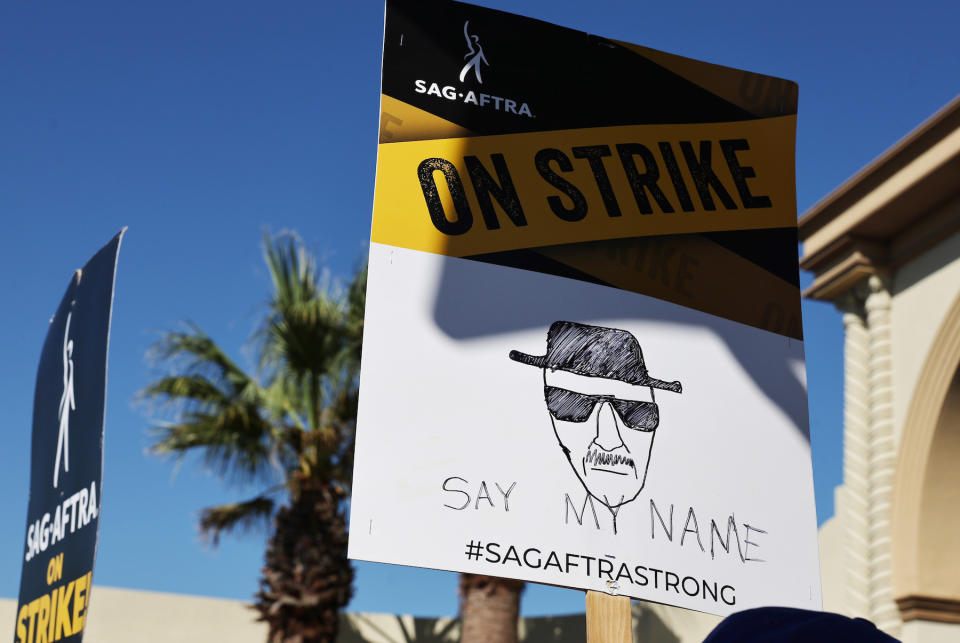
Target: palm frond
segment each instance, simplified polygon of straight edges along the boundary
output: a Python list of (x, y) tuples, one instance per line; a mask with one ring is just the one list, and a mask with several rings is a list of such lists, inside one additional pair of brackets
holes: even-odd
[(218, 474), (236, 481), (256, 479), (272, 480), (276, 476), (275, 463), (284, 457), (275, 450), (282, 444), (275, 439), (283, 413), (277, 400), (241, 369), (201, 330), (194, 326), (190, 331), (166, 333), (154, 346), (151, 353), (155, 363), (179, 374), (166, 375), (151, 383), (139, 393), (142, 398), (150, 401), (173, 416), (173, 421), (155, 422), (153, 452), (157, 454), (182, 456), (194, 450), (201, 451), (205, 462)]
[(193, 450), (200, 450), (204, 461), (217, 475), (239, 483), (255, 480), (272, 481), (278, 473), (273, 464), (279, 460), (279, 454), (275, 453), (274, 426), (263, 418), (256, 407), (245, 405), (234, 405), (220, 408), (213, 412), (186, 412), (180, 416), (179, 422), (158, 424), (153, 431), (154, 443), (151, 449), (156, 455), (173, 455), (181, 458)]
[(148, 352), (148, 359), (155, 364), (162, 364), (173, 370), (203, 376), (225, 391), (226, 395), (234, 395), (257, 383), (245, 371), (235, 364), (217, 344), (204, 331), (194, 324), (188, 324), (188, 330), (164, 333)]
[(359, 358), (359, 339), (362, 334), (362, 312), (356, 314), (365, 294), (364, 282), (356, 279), (345, 291), (319, 276), (315, 261), (298, 238), (290, 233), (264, 238), (264, 256), (275, 288), (265, 318), (255, 336), (259, 346), (261, 374), (272, 384), (281, 380), (279, 387), (284, 391), (309, 431), (322, 431), (322, 411), (328, 403), (331, 390), (336, 388), (345, 373), (355, 376)]
[(368, 268), (365, 264), (355, 275), (348, 288), (347, 301), (347, 323), (349, 335), (348, 350), (357, 370), (359, 370), (365, 313), (365, 303), (367, 284)]
[(172, 375), (161, 378), (151, 383), (139, 393), (143, 397), (166, 402), (184, 402), (188, 401), (198, 404), (216, 405), (226, 403), (227, 397), (223, 390), (214, 382), (199, 374), (193, 374), (184, 375)]
[(274, 501), (266, 495), (261, 495), (247, 501), (204, 508), (201, 512), (198, 524), (201, 534), (205, 537), (210, 539), (213, 545), (218, 545), (221, 533), (237, 530), (245, 531), (257, 526), (268, 522), (273, 513), (275, 505)]
[(342, 302), (325, 293), (321, 293), (313, 301), (290, 303), (281, 307), (277, 306), (266, 320), (262, 330), (264, 340), (263, 366), (283, 366), (298, 374), (321, 373), (328, 371), (343, 351), (346, 331), (344, 324), (344, 308)]
[(287, 232), (274, 238), (264, 235), (264, 255), (273, 285), (273, 291), (265, 318), (254, 337), (259, 343), (262, 370), (272, 375), (280, 371), (289, 371), (301, 377), (311, 373), (323, 373), (342, 349), (344, 309), (343, 297), (330, 284), (329, 280), (320, 278), (315, 260), (296, 236)]
[(263, 236), (264, 256), (273, 285), (273, 299), (283, 305), (312, 300), (320, 289), (316, 260), (306, 249), (296, 233), (286, 231), (272, 237), (266, 231)]

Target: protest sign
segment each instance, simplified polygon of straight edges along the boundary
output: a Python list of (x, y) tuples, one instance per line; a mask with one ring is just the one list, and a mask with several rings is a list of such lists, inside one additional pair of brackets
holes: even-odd
[(708, 64), (502, 12), (444, 0), (388, 0), (386, 11), (380, 137), (371, 243), (350, 540), (352, 558), (507, 577), (616, 593), (723, 615), (753, 606), (774, 604), (818, 609), (820, 593), (798, 281), (794, 163), (797, 87), (788, 81)]
[(25, 543), (14, 638), (16, 643), (55, 642), (77, 643), (82, 640), (90, 596), (100, 517), (107, 354), (117, 256), (122, 235), (121, 231), (74, 274), (51, 322), (41, 353), (36, 382), (30, 461), (30, 486)]

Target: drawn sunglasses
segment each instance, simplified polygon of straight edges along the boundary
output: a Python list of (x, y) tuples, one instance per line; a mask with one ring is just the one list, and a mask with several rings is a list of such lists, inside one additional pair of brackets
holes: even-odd
[(606, 395), (589, 395), (545, 385), (545, 399), (549, 411), (556, 420), (581, 423), (589, 418), (596, 404), (603, 401), (609, 402), (627, 427), (643, 431), (651, 431), (657, 428), (659, 421), (658, 406), (653, 402), (625, 400)]

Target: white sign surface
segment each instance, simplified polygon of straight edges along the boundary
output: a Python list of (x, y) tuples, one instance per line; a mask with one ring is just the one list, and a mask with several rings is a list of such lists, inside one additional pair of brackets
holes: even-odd
[(621, 594), (722, 615), (755, 606), (780, 605), (819, 609), (821, 603), (802, 342), (654, 298), (580, 281), (374, 243), (371, 248), (349, 554), (352, 558), (507, 577)]

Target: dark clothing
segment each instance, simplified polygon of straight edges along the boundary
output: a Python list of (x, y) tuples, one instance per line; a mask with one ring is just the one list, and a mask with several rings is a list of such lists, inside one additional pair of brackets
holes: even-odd
[(703, 643), (790, 643), (840, 641), (863, 643), (896, 643), (896, 639), (880, 631), (870, 621), (860, 618), (850, 618), (836, 614), (791, 608), (766, 607), (747, 610), (729, 616), (716, 627)]

